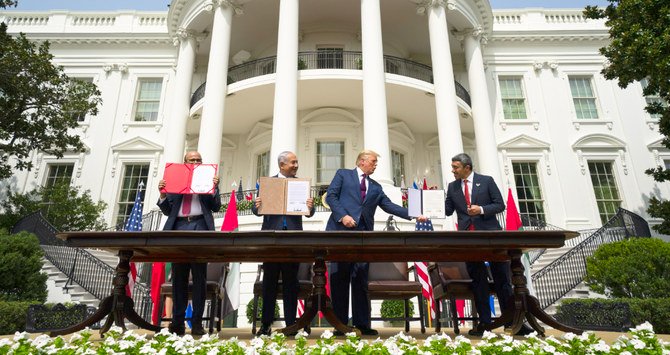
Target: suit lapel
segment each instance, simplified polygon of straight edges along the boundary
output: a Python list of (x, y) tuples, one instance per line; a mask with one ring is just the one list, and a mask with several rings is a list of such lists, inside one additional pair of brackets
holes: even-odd
[(465, 198), (463, 191), (463, 181), (464, 180), (460, 179), (454, 181), (454, 189), (455, 189), (454, 193), (455, 195), (458, 199), (460, 204), (461, 204), (467, 208), (467, 206)]
[(480, 176), (474, 172), (473, 177), (472, 189), (471, 198), (471, 204), (477, 204), (476, 201), (478, 201), (478, 197), (480, 192), (481, 185)]

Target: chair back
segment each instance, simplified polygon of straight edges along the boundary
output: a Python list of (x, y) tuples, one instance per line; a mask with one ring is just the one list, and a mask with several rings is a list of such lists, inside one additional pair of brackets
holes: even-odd
[(298, 272), (297, 276), (299, 281), (307, 281), (311, 282), (313, 278), (312, 265), (312, 263), (300, 263)]
[(369, 281), (408, 281), (408, 266), (406, 262), (382, 262), (378, 263), (369, 263), (369, 275), (368, 277)]
[(445, 280), (471, 280), (467, 270), (465, 262), (440, 262), (437, 264), (441, 272), (442, 276)]

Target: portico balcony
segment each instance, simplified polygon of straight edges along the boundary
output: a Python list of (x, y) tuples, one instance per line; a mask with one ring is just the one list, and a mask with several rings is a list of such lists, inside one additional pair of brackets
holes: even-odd
[[(298, 70), (336, 69), (349, 70), (363, 70), (362, 52), (334, 50), (322, 50), (320, 51), (298, 52)], [(426, 65), (401, 58), (384, 55), (384, 68), (386, 73), (408, 77), (433, 84), (433, 77), (432, 68)], [(272, 56), (254, 60), (228, 68), (228, 84), (264, 75), (276, 73), (276, 56)], [(469, 92), (459, 83), (455, 81), (456, 95), (469, 105), (471, 105)], [(204, 97), (206, 82), (199, 86), (192, 96), (190, 102), (191, 108)]]

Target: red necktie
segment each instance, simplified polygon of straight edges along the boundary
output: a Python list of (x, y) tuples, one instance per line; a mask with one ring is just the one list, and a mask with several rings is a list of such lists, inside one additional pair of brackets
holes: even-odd
[(363, 173), (360, 185), (360, 188), (361, 200), (364, 200), (366, 196), (366, 185), (365, 181), (366, 175), (364, 174)]
[(185, 216), (189, 216), (191, 211), (192, 194), (186, 194), (184, 196), (183, 194), (182, 205), (182, 214)]
[[(468, 187), (468, 180), (463, 180), (465, 186), (464, 187), (464, 194), (467, 207), (468, 208), (469, 208), (471, 204), (469, 188)], [(474, 230), (475, 228), (473, 223), (472, 225), (472, 220), (471, 218), (471, 223), (469, 227), (468, 226), (468, 230)]]

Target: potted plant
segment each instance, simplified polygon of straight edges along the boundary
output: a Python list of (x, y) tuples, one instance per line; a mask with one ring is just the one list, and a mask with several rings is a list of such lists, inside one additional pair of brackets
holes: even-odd
[[(381, 317), (385, 319), (390, 318), (402, 318), (406, 315), (404, 314), (405, 308), (405, 300), (383, 300), (382, 302), (380, 311)], [(388, 321), (392, 327), (403, 327), (405, 322), (401, 320), (392, 320)], [(411, 317), (414, 315), (414, 304), (411, 302), (409, 302), (409, 312), (408, 316)]]
[[(252, 324), (253, 319), (253, 297), (248, 303), (246, 307), (246, 316), (249, 324)], [(259, 296), (258, 301), (257, 318), (256, 316), (257, 321), (261, 321), (262, 317), (263, 300), (261, 296), (260, 298)], [(274, 317), (275, 319), (279, 318), (280, 314), (280, 312), (279, 307), (277, 303), (275, 303), (275, 312)]]

